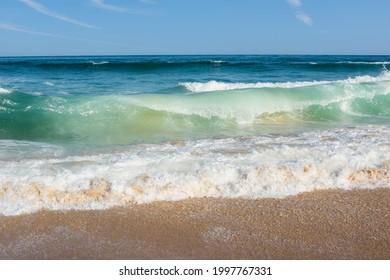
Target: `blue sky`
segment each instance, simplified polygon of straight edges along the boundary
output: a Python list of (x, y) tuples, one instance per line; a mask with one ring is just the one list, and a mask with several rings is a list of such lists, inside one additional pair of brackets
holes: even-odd
[(0, 9), (0, 56), (25, 55), (91, 55), (172, 54), (390, 54), (390, 0), (384, 0), (63, 0), (59, 1), (47, 0), (1, 0)]

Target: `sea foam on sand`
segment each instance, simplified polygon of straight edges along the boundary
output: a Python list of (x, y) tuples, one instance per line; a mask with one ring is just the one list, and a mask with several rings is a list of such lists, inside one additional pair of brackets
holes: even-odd
[(172, 202), (156, 202), (106, 210), (82, 211), (43, 211), (28, 215), (12, 216), (0, 216), (0, 259), (7, 259), (390, 259), (390, 189), (344, 191), (336, 190), (316, 191), (280, 199), (195, 199)]

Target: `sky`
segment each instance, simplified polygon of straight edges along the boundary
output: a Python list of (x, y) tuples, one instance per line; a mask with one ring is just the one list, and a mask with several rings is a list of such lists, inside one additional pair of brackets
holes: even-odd
[(123, 55), (166, 54), (285, 54), (380, 54), (388, 55), (390, 51), (390, 0), (384, 0), (150, 0), (1, 0), (0, 9), (0, 56), (47, 55)]

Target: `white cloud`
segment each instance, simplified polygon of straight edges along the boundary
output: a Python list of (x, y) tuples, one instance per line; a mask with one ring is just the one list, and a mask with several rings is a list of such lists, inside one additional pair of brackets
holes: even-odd
[(127, 9), (120, 7), (108, 4), (103, 1), (105, 0), (90, 0), (90, 2), (91, 2), (97, 7), (108, 10), (118, 12), (127, 12)]
[(297, 19), (301, 21), (306, 25), (308, 26), (312, 26), (313, 22), (311, 17), (307, 14), (303, 12), (301, 8), (302, 6), (302, 1), (300, 0), (287, 0), (287, 1), (291, 6), (295, 7), (297, 11), (296, 16)]
[(143, 14), (142, 12), (132, 9), (125, 8), (109, 4), (105, 3), (105, 0), (90, 0), (96, 7), (107, 10), (116, 12), (125, 13), (135, 14), (140, 15), (138, 14)]
[(2, 23), (0, 23), (0, 29), (12, 31), (24, 33), (35, 35), (51, 37), (60, 38), (65, 38), (63, 37), (58, 35), (42, 32), (33, 31), (24, 29), (12, 24)]
[(298, 12), (296, 15), (297, 19), (301, 21), (305, 24), (309, 26), (313, 25), (312, 24), (312, 20), (311, 17), (303, 12)]
[(295, 7), (299, 7), (302, 6), (301, 0), (287, 0), (291, 5)]
[(32, 0), (18, 0), (20, 1), (27, 5), (31, 8), (41, 13), (54, 18), (67, 22), (83, 27), (88, 28), (96, 28), (96, 27), (77, 20), (73, 19), (69, 17), (50, 10), (41, 4)]

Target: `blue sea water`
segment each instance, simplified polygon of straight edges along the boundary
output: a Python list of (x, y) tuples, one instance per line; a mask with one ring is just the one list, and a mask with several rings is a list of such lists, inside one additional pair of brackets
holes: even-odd
[(385, 176), (369, 183), (366, 179), (355, 175), (366, 169), (380, 169), (387, 174), (390, 158), (390, 89), (389, 56), (284, 56), (214, 55), (210, 56), (102, 56), (70, 57), (0, 57), (0, 213), (15, 214), (43, 209), (103, 208), (122, 204), (207, 196), (228, 197), (279, 197), (320, 188), (389, 187), (389, 178)]

